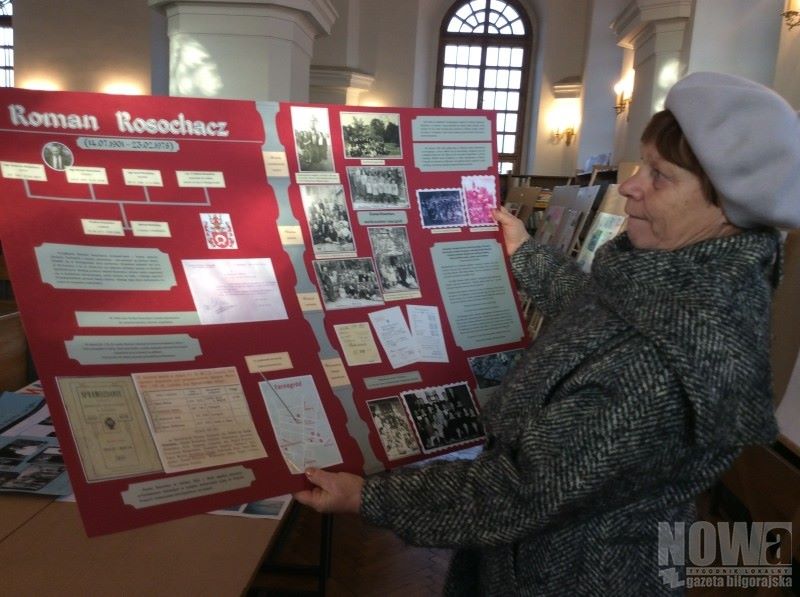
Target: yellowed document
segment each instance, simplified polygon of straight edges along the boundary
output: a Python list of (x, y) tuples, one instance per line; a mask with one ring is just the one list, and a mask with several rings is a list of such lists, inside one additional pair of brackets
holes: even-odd
[(366, 321), (358, 323), (333, 325), (342, 348), (347, 364), (351, 366), (380, 363), (381, 361), (380, 355), (369, 325)]
[(266, 457), (266, 452), (256, 431), (245, 395), (234, 367), (165, 372), (137, 373), (132, 376), (141, 398), (154, 440), (166, 472), (170, 473), (226, 464)]
[(161, 471), (162, 467), (132, 380), (127, 377), (58, 377), (57, 381), (86, 479), (90, 482), (113, 478), (143, 474)]

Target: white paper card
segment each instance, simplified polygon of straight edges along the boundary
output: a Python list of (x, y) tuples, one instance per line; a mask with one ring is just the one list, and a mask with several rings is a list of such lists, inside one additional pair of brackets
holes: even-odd
[(417, 345), (405, 321), (400, 307), (394, 307), (369, 313), (369, 317), (381, 344), (393, 368), (397, 369), (418, 361), (420, 356)]

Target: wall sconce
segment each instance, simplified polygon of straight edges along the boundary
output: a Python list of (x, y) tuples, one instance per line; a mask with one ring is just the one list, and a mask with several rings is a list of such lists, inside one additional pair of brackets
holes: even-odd
[(570, 145), (575, 135), (575, 130), (573, 127), (569, 127), (565, 129), (556, 129), (552, 130), (551, 134), (551, 138), (555, 144), (561, 143), (562, 138), (565, 142), (565, 145), (568, 146)]
[(554, 100), (553, 106), (548, 116), (548, 121), (550, 132), (550, 138), (553, 143), (558, 144), (563, 140), (568, 147), (575, 138), (580, 122), (580, 114), (581, 107), (579, 98), (558, 98)]
[(782, 14), (786, 24), (790, 30), (800, 25), (800, 10), (788, 10), (784, 12)]
[(550, 131), (550, 139), (552, 143), (558, 144), (563, 140), (566, 146), (570, 145), (576, 136), (579, 128), (581, 117), (581, 102), (580, 97), (582, 89), (582, 84), (579, 77), (567, 77), (554, 84), (553, 89), (555, 98), (547, 118), (548, 127)]
[(634, 81), (634, 70), (630, 69), (614, 86), (614, 92), (616, 96), (616, 102), (614, 108), (616, 114), (618, 115), (627, 110), (631, 101), (632, 97)]

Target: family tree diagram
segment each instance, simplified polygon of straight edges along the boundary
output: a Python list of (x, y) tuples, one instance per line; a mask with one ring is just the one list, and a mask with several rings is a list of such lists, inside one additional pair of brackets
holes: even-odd
[[(174, 175), (181, 195), (190, 193), (189, 189), (198, 189), (202, 194), (202, 200), (153, 197), (150, 189), (162, 189), (164, 185), (162, 171), (157, 169), (142, 169), (122, 168), (121, 173), (126, 186), (142, 188), (142, 199), (98, 196), (98, 190), (109, 185), (106, 167), (91, 167), (65, 166), (62, 171), (67, 182), (73, 185), (86, 185), (88, 196), (84, 197), (33, 192), (31, 182), (48, 182), (44, 167), (37, 164), (27, 164), (2, 162), (2, 175), (6, 178), (17, 178), (21, 180), (27, 199), (90, 204), (114, 204), (118, 206), (122, 223), (122, 230), (133, 231), (125, 205), (150, 205), (162, 207), (212, 207), (212, 202), (209, 189), (225, 188), (225, 177), (222, 171), (209, 171), (175, 170)], [(218, 218), (214, 223), (220, 231), (224, 231), (223, 224)]]

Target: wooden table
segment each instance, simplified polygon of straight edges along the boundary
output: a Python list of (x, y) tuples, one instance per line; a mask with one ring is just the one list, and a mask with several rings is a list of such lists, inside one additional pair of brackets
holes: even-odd
[(244, 594), (267, 554), (282, 521), (204, 514), (90, 539), (86, 537), (75, 503), (55, 502), (43, 497), (0, 494), (0, 560), (3, 570), (0, 591), (3, 595), (33, 595), (42, 596), (87, 595), (178, 596), (182, 595), (224, 597)]

